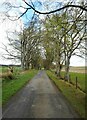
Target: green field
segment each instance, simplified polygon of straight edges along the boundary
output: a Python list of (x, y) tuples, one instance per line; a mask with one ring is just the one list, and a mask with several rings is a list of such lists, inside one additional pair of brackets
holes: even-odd
[(68, 100), (75, 109), (79, 114), (80, 116), (84, 118), (85, 116), (85, 93), (82, 92), (78, 89), (77, 89), (72, 85), (67, 82), (66, 82), (63, 80), (59, 80), (53, 72), (49, 71), (47, 71), (47, 73), (51, 80), (53, 80), (56, 85)]
[[(8, 76), (9, 73), (8, 66), (0, 66), (0, 78), (4, 78), (4, 77)], [(22, 67), (13, 66), (13, 69), (14, 73), (13, 71), (14, 75), (14, 76), (22, 71), (21, 68)]]
[(0, 73), (3, 73), (8, 71), (8, 67), (5, 66), (1, 67), (0, 65)]
[(22, 73), (18, 76), (16, 77), (18, 78), (11, 79), (13, 80), (7, 79), (3, 80), (2, 85), (2, 103), (3, 105), (9, 100), (12, 95), (13, 95), (20, 89), (30, 80), (33, 78), (38, 71), (36, 70), (29, 70), (27, 71), (26, 71)]
[[(3, 73), (8, 72), (8, 66), (0, 66), (0, 73)], [(17, 70), (21, 70), (21, 67), (13, 66), (14, 71), (16, 69)]]
[[(77, 82), (78, 86), (82, 91), (86, 91), (85, 87), (85, 83), (87, 82), (85, 82), (87, 75), (87, 74), (83, 73), (80, 73), (70, 72), (70, 82), (75, 85), (76, 83), (76, 76), (77, 78)], [(63, 78), (64, 76), (65, 72), (62, 72), (61, 74)]]
[(2, 67), (0, 65), (0, 73), (2, 73)]

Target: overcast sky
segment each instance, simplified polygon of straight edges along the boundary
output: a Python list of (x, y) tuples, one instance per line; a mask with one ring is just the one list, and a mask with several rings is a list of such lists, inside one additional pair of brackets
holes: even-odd
[[(23, 28), (23, 22), (27, 19), (23, 18), (27, 16), (25, 16), (21, 19), (16, 21), (11, 21), (6, 18), (3, 13), (4, 13), (4, 8), (2, 7), (2, 3), (6, 1), (11, 1), (15, 6), (15, 4), (17, 5), (21, 5), (25, 6), (25, 3), (21, 0), (1, 0), (0, 3), (0, 12), (1, 10), (0, 15), (0, 64), (10, 64), (14, 63), (13, 64), (17, 63), (17, 61), (9, 61), (3, 58), (2, 57), (3, 54), (5, 54), (5, 52), (2, 48), (3, 46), (3, 42), (6, 46), (8, 43), (8, 41), (6, 36), (6, 32), (9, 31), (15, 31), (13, 30), (20, 31), (21, 29), (22, 26)], [(84, 66), (85, 64), (85, 60), (81, 58), (75, 56), (74, 55), (71, 59), (70, 65), (73, 66)], [(17, 10), (10, 11), (10, 15), (15, 15), (19, 16), (19, 12), (24, 12), (24, 9), (22, 8), (20, 8), (18, 12)], [(66, 2), (70, 0), (55, 0), (57, 2), (63, 2), (67, 1)], [(43, 4), (48, 1), (50, 1), (48, 0), (40, 0), (38, 1), (43, 1), (42, 5)], [(50, 9), (52, 10), (55, 6), (54, 2), (53, 5)], [(31, 11), (32, 12), (28, 13), (28, 17), (30, 14), (30, 17), (33, 12)], [(42, 15), (39, 17), (42, 19), (45, 17)], [(43, 11), (45, 11), (45, 9), (43, 9), (39, 8), (40, 9)], [(35, 3), (36, 5), (35, 1), (36, 0), (31, 0)], [(54, 0), (50, 0), (51, 3), (52, 2), (54, 1)], [(37, 4), (37, 9), (38, 9), (38, 5)]]

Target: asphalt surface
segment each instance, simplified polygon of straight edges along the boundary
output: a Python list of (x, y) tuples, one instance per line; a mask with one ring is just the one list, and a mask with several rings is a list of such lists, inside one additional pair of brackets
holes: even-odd
[(77, 113), (76, 113), (68, 102), (65, 98), (61, 93), (51, 81), (46, 74), (44, 70), (40, 70), (37, 75), (22, 89), (14, 96), (10, 99), (8, 103), (4, 106), (2, 110), (3, 114), (3, 118), (78, 118), (78, 117)]

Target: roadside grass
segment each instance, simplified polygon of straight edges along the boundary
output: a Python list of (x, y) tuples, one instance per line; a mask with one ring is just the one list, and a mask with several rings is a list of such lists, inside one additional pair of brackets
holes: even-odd
[(2, 79), (0, 77), (0, 108), (2, 104)]
[(47, 73), (50, 79), (53, 80), (53, 81), (60, 90), (69, 101), (71, 104), (79, 114), (82, 118), (85, 118), (85, 93), (82, 92), (78, 89), (77, 89), (72, 85), (67, 82), (66, 82), (63, 80), (59, 80), (53, 72), (49, 71), (47, 71)]
[(35, 76), (38, 71), (36, 70), (29, 70), (27, 71), (26, 71), (20, 74), (18, 77), (11, 80), (7, 80), (6, 82), (6, 79), (3, 83), (2, 81), (2, 105), (4, 105), (10, 98), (12, 96), (19, 90), (30, 80)]
[[(86, 92), (86, 88), (84, 87), (86, 86), (85, 83), (86, 83), (85, 80), (87, 79), (85, 79), (87, 76), (87, 74), (83, 73), (80, 73), (70, 72), (70, 82), (75, 85), (76, 83), (76, 76), (77, 78), (77, 82), (78, 86), (81, 90)], [(64, 77), (65, 72), (62, 71), (61, 74), (62, 77)]]

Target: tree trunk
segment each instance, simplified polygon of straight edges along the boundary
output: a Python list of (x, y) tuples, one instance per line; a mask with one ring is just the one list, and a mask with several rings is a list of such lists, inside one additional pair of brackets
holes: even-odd
[(24, 53), (24, 40), (21, 40), (21, 67), (23, 71), (24, 69), (24, 56), (25, 58)]
[(65, 80), (68, 81), (69, 81), (69, 71), (70, 59), (71, 58), (67, 57), (65, 65)]
[(22, 54), (21, 56), (21, 67), (23, 71), (24, 69), (24, 62)]
[(56, 73), (58, 77), (62, 76), (60, 74), (61, 70), (60, 61), (58, 60), (56, 67)]

